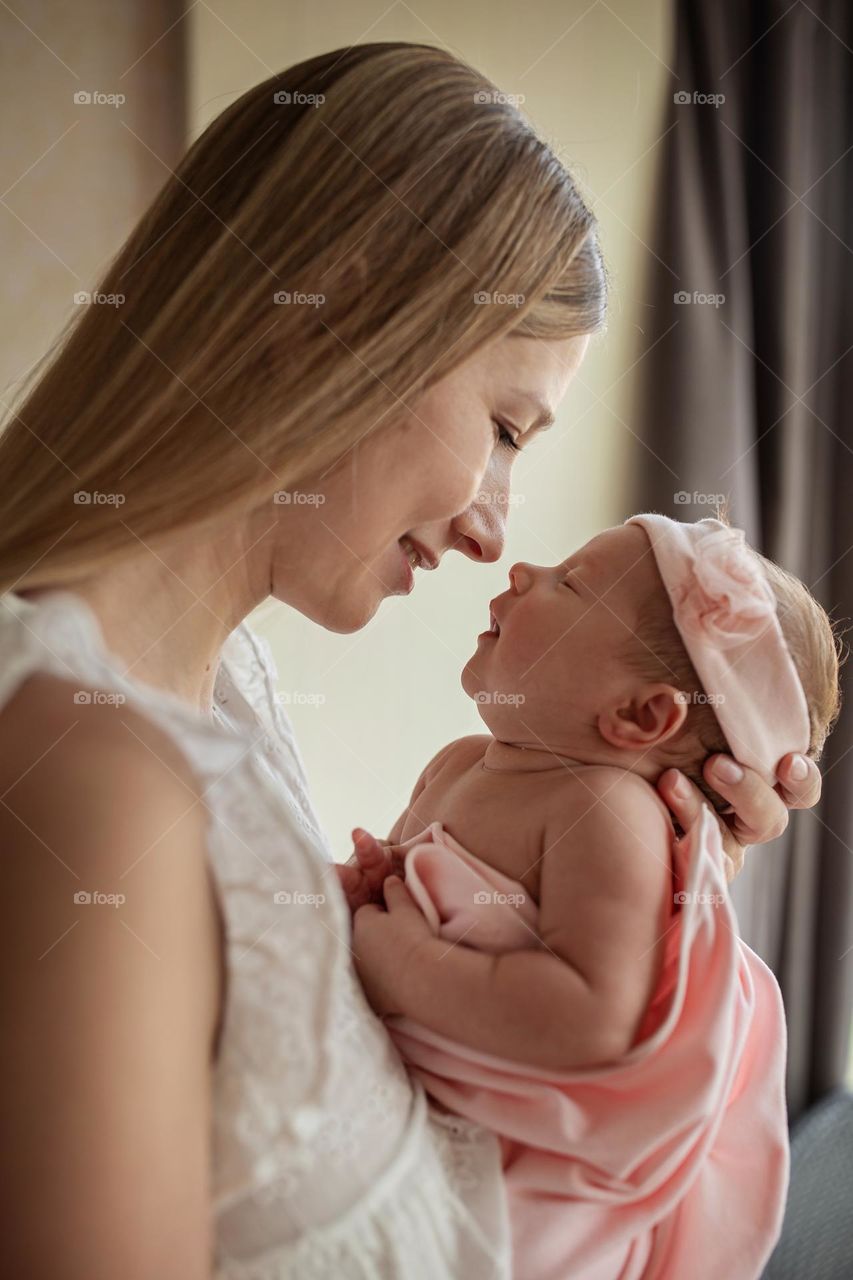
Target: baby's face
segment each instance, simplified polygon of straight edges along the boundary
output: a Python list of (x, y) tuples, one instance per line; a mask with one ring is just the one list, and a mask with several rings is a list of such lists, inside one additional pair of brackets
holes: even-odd
[(597, 735), (598, 714), (630, 697), (638, 677), (619, 656), (636, 632), (637, 613), (651, 592), (662, 590), (648, 536), (639, 525), (622, 525), (598, 535), (556, 567), (543, 567), (520, 563), (511, 567), (509, 588), (492, 602), (493, 629), (479, 635), (476, 652), (464, 668), (462, 682), (491, 732), (506, 741), (545, 745), (554, 750), (579, 745)]

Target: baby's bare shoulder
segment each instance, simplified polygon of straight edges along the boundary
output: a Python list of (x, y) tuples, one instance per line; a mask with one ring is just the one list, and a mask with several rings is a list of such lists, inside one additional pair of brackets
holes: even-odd
[(596, 765), (572, 769), (554, 776), (554, 783), (550, 790), (546, 824), (550, 827), (572, 823), (574, 827), (586, 830), (603, 825), (643, 823), (644, 828), (670, 833), (672, 825), (668, 811), (654, 786), (645, 779), (627, 770), (605, 765)]
[(454, 740), (442, 748), (431, 760), (424, 771), (429, 780), (433, 780), (442, 770), (451, 767), (455, 773), (475, 763), (482, 758), (491, 739), (489, 734), (470, 735)]

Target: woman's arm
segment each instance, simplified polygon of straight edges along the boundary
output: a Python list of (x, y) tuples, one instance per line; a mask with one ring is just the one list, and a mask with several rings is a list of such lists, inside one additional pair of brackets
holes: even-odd
[[(143, 718), (108, 706), (75, 707), (70, 684), (39, 676), (24, 686), (0, 716), (0, 826), (5, 870), (0, 923), (3, 1058), (0, 1070), (0, 1139), (8, 1164), (3, 1250), (8, 1272), (19, 1280), (61, 1276), (65, 1280), (206, 1280), (211, 1270), (209, 1182), (210, 1136), (210, 1057), (219, 1001), (217, 923), (205, 859), (204, 816), (183, 763)], [(97, 901), (96, 895), (124, 895), (125, 902)]]

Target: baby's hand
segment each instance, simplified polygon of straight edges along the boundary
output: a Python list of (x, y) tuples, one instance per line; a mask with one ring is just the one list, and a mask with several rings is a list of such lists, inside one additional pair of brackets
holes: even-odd
[(383, 889), (385, 879), (395, 871), (399, 873), (401, 860), (398, 847), (383, 843), (361, 828), (357, 828), (352, 831), (354, 853), (348, 862), (337, 867), (340, 882), (351, 912), (368, 903), (384, 904)]

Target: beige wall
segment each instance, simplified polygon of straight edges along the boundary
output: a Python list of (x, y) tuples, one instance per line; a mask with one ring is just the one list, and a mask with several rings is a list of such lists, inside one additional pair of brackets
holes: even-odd
[[(0, 244), (2, 248), (4, 305), (0, 313), (0, 386), (5, 404), (14, 398), (19, 383), (73, 312), (75, 292), (89, 291), (179, 157), (184, 147), (184, 33), (179, 0), (88, 0), (71, 6), (60, 0), (32, 0), (26, 5), (0, 6), (0, 71), (3, 97)], [(80, 92), (93, 96), (90, 103), (74, 101)], [(115, 106), (96, 96), (114, 97)]]
[(447, 45), (480, 68), (508, 92), (525, 94), (524, 111), (577, 175), (601, 220), (603, 243), (614, 285), (609, 332), (597, 340), (569, 394), (555, 430), (517, 463), (516, 492), (524, 499), (513, 510), (506, 554), (498, 565), (477, 566), (459, 556), (449, 557), (438, 574), (422, 575), (411, 598), (387, 601), (369, 627), (352, 636), (328, 635), (279, 605), (262, 607), (251, 621), (272, 643), (285, 693), (323, 696), (326, 702), (293, 704), (291, 709), (317, 806), (339, 856), (347, 854), (349, 829), (358, 823), (384, 835), (400, 811), (423, 764), (445, 741), (480, 728), (478, 716), (459, 686), (459, 673), (487, 619), (487, 602), (505, 586), (507, 566), (520, 558), (552, 563), (600, 529), (624, 517), (623, 489), (635, 383), (631, 367), (644, 350), (645, 307), (642, 293), (651, 195), (656, 170), (670, 43), (670, 4), (665, 0), (616, 0), (589, 8), (587, 0), (458, 4), (449, 0), (418, 0), (417, 11), (400, 2), (386, 11), (384, 0), (353, 0), (345, 5), (287, 2), (246, 6), (239, 0), (216, 0), (216, 15), (204, 4), (190, 12), (190, 125), (193, 136), (235, 96), (256, 80), (318, 52), (367, 40), (405, 39)]

